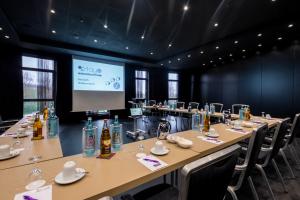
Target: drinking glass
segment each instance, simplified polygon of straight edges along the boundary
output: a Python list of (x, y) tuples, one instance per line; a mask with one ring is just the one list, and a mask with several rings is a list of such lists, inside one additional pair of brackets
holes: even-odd
[[(30, 172), (28, 176), (29, 183), (28, 184), (26, 187), (27, 190), (35, 190), (45, 185), (46, 181), (42, 179), (42, 170), (36, 166), (30, 171)], [(41, 156), (36, 155), (28, 159), (31, 161), (36, 165), (37, 163), (41, 158)]]
[(265, 117), (265, 112), (260, 112), (263, 114), (261, 115), (264, 119)]
[(138, 154), (137, 152), (136, 157), (141, 158), (146, 156), (146, 153), (144, 151), (144, 145), (142, 144), (138, 144)]

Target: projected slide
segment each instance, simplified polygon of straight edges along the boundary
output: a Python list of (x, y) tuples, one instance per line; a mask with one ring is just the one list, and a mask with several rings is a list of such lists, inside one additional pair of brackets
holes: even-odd
[(83, 60), (77, 59), (73, 59), (73, 90), (96, 91), (124, 91), (124, 67), (120, 65), (110, 64), (92, 61)]

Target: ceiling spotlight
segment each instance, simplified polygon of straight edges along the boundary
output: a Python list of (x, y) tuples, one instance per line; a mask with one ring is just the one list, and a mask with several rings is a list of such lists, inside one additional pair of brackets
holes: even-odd
[(106, 29), (109, 27), (107, 26), (109, 25), (105, 24), (102, 26)]
[(210, 59), (210, 63), (213, 63), (212, 59), (211, 61)]
[(279, 37), (276, 39), (281, 40), (282, 40), (282, 37)]
[(205, 63), (201, 64), (204, 66), (205, 66)]
[(4, 28), (0, 27), (0, 31), (4, 30), (2, 29)]
[(171, 64), (171, 60), (169, 60), (168, 63)]
[(11, 37), (7, 35), (3, 36), (7, 39), (9, 39)]
[(272, 0), (270, 1), (275, 2), (277, 0)]
[(205, 52), (201, 51), (200, 50), (200, 54), (203, 54)]
[(243, 49), (242, 52), (245, 52), (247, 50)]
[(291, 24), (290, 24), (289, 23), (288, 28), (291, 28), (295, 25)]
[(262, 44), (258, 44), (258, 47), (262, 47)]
[(162, 63), (159, 65), (163, 66), (165, 64)]
[(191, 56), (191, 54), (188, 54), (187, 57), (190, 58)]
[(54, 30), (51, 31), (53, 32), (51, 33), (56, 34), (56, 31)]
[(144, 35), (142, 35), (141, 37), (142, 41), (144, 39)]
[(219, 24), (218, 23), (214, 23), (214, 27), (218, 27)]
[(124, 48), (127, 50), (130, 48), (127, 46)]
[(222, 60), (221, 56), (220, 58), (219, 56), (219, 60)]
[(178, 61), (182, 60), (180, 59), (182, 58), (177, 58)]
[(189, 7), (188, 5), (184, 5), (183, 10), (186, 11), (190, 8)]
[(153, 55), (155, 53), (151, 52), (150, 51), (150, 55)]
[(169, 48), (172, 47), (172, 43), (169, 43), (168, 46)]
[(219, 46), (214, 47), (217, 49), (219, 49)]
[(56, 13), (54, 9), (52, 9), (51, 8), (50, 13), (55, 14)]
[(235, 42), (234, 40), (234, 44), (238, 44), (238, 43), (237, 39)]
[(96, 39), (94, 39), (94, 42), (97, 43), (99, 41)]
[(256, 36), (261, 37), (262, 35), (262, 33), (260, 33)]

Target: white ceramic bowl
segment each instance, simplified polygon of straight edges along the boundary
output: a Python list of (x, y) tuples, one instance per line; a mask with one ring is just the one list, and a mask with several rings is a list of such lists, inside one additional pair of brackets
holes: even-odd
[(167, 141), (171, 143), (177, 143), (177, 141), (176, 141), (178, 137), (179, 136), (169, 134), (167, 137)]
[(27, 128), (29, 124), (25, 122), (23, 123), (21, 123), (20, 126), (22, 128)]
[(180, 138), (176, 138), (178, 139), (176, 140), (178, 145), (183, 148), (188, 148), (192, 147), (193, 143), (191, 140), (188, 140), (184, 138), (178, 137)]

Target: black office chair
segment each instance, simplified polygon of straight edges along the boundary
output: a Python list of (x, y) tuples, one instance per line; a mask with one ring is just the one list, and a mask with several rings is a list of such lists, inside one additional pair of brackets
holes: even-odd
[(191, 109), (198, 109), (199, 105), (199, 103), (195, 102), (189, 102), (189, 104), (187, 105), (189, 105)]
[(185, 102), (176, 102), (176, 108), (179, 109), (186, 107), (185, 106)]
[(259, 156), (259, 159), (255, 167), (256, 167), (261, 174), (263, 178), (267, 184), (268, 189), (271, 195), (272, 199), (276, 199), (273, 192), (266, 175), (264, 168), (268, 166), (270, 163), (274, 167), (276, 172), (279, 177), (283, 187), (284, 191), (287, 192), (287, 190), (282, 176), (278, 168), (277, 164), (275, 160), (275, 157), (278, 153), (284, 142), (285, 135), (289, 127), (288, 124), (290, 118), (285, 118), (282, 122), (277, 125), (276, 130), (272, 139), (271, 145), (267, 145), (263, 144), (263, 148), (262, 146)]
[(157, 105), (156, 104), (156, 100), (149, 100), (149, 106)]
[(222, 113), (223, 109), (223, 104), (221, 103), (212, 103), (209, 105), (214, 105), (215, 107), (215, 112), (217, 112)]
[[(246, 149), (245, 158), (244, 158), (242, 163), (238, 165), (236, 165), (235, 170), (233, 181), (233, 183), (229, 186), (227, 190), (231, 195), (234, 200), (238, 199), (236, 195), (235, 191), (239, 190), (245, 182), (246, 181), (248, 181), (250, 187), (255, 199), (259, 199), (255, 188), (252, 179), (251, 174), (252, 172), (255, 168), (260, 151), (261, 148), (264, 141), (265, 136), (268, 130), (268, 125), (266, 124), (256, 129), (258, 130), (254, 130), (249, 141), (248, 148)], [(237, 178), (237, 180), (234, 179)]]
[(239, 110), (243, 107), (249, 107), (249, 105), (243, 104), (233, 104), (232, 107), (232, 114), (239, 114)]
[(16, 119), (12, 120), (8, 120), (4, 121), (3, 122), (2, 117), (0, 114), (0, 135), (6, 131), (8, 129), (18, 122), (19, 120)]
[(227, 187), (230, 181), (241, 149), (239, 145), (236, 144), (212, 154), (211, 154), (191, 163), (184, 166), (181, 171), (180, 178), (180, 185), (179, 190), (167, 184), (162, 184), (151, 187), (136, 194), (132, 196), (128, 195), (122, 197), (123, 200), (179, 200), (177, 199), (186, 200), (195, 200), (204, 199), (219, 200), (223, 200), (226, 193)]

